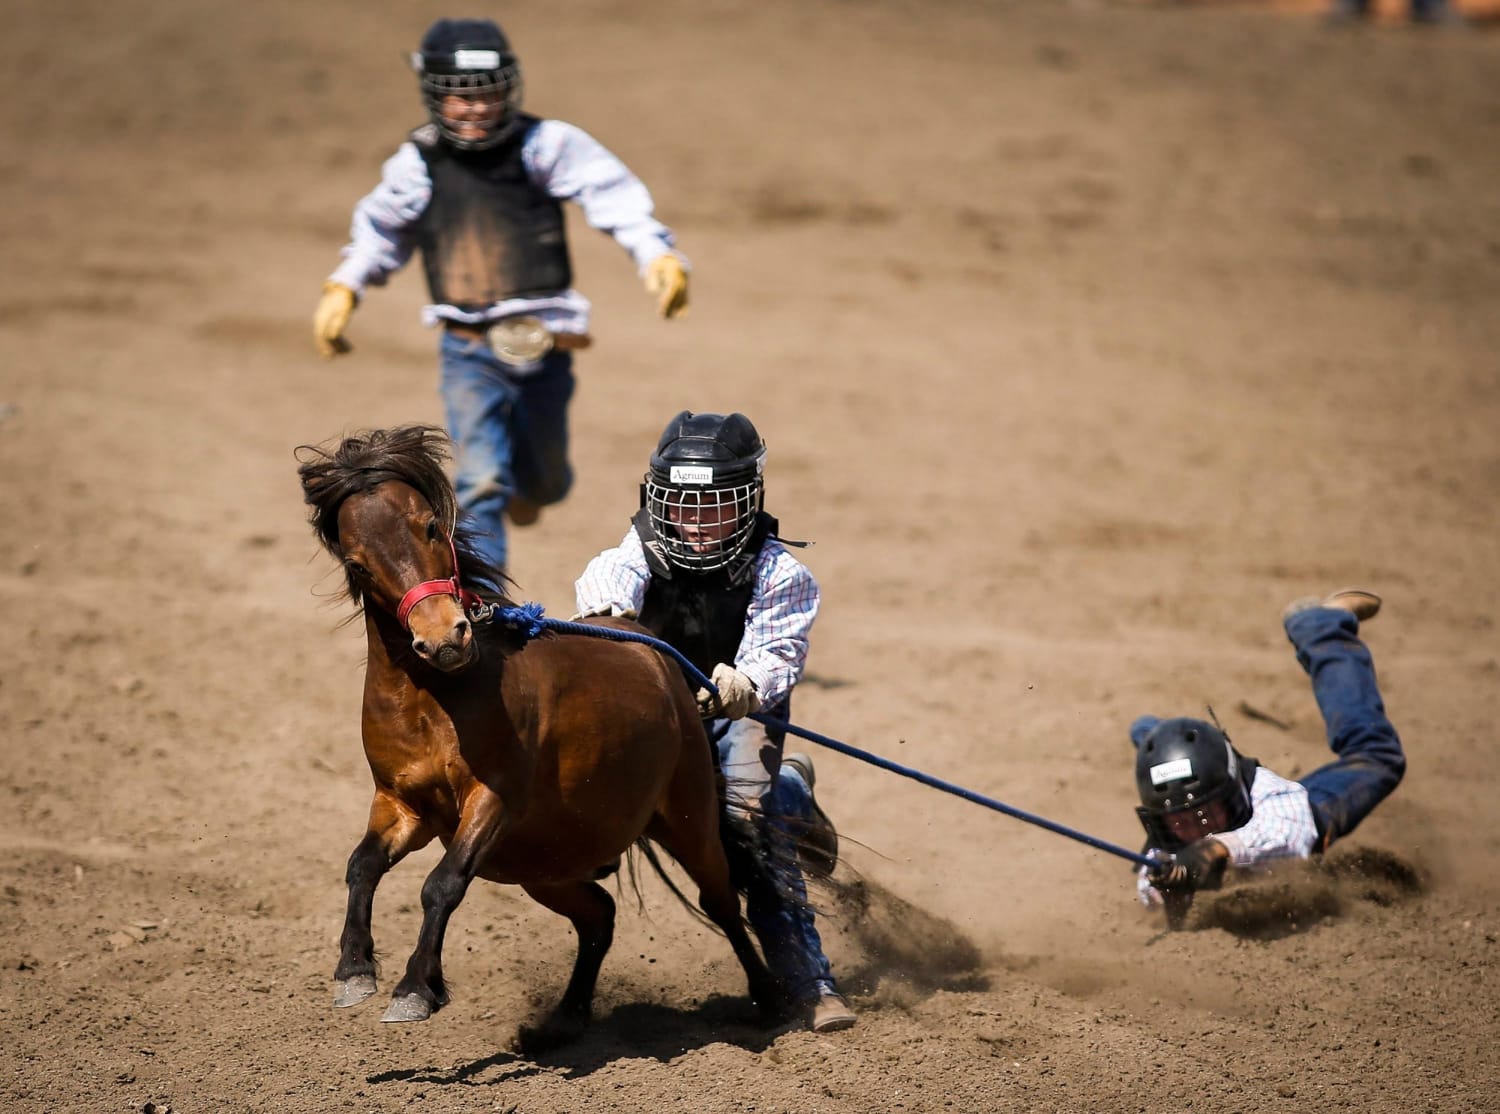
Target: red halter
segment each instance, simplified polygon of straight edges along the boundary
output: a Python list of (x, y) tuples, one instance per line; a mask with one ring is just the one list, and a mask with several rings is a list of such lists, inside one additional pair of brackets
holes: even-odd
[(409, 631), (408, 617), (413, 608), (421, 601), (433, 595), (448, 595), (458, 600), (467, 615), (483, 610), (483, 600), (475, 593), (461, 586), (458, 576), (458, 559), (452, 537), (447, 537), (453, 564), (453, 574), (451, 578), (425, 581), (410, 589), (402, 598), (397, 608), (396, 617), (403, 627)]

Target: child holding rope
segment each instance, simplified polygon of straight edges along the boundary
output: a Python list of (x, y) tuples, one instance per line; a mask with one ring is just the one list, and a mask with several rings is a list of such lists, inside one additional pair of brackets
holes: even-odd
[(1173, 868), (1153, 881), (1142, 868), (1137, 884), (1142, 903), (1166, 906), (1169, 927), (1181, 927), (1196, 890), (1219, 888), (1228, 867), (1249, 868), (1279, 859), (1311, 857), (1349, 833), (1401, 782), (1406, 759), (1397, 733), (1385, 714), (1370, 653), (1358, 637), (1361, 622), (1375, 617), (1382, 600), (1371, 592), (1350, 587), (1324, 597), (1296, 600), (1283, 611), (1284, 629), (1310, 679), (1336, 760), (1293, 782), (1238, 754), (1220, 726), (1196, 719), (1141, 717), (1131, 727), (1140, 815), (1150, 846), (1174, 854)]
[(810, 758), (796, 753), (783, 759), (784, 733), (747, 717), (763, 707), (770, 718), (787, 722), (792, 691), (802, 674), (820, 595), (815, 579), (776, 536), (777, 522), (763, 511), (764, 442), (747, 416), (681, 412), (667, 425), (644, 479), (640, 509), (620, 545), (595, 556), (575, 585), (579, 615), (629, 615), (680, 652), (714, 683), (718, 696), (702, 688), (697, 698), (717, 747), (730, 807), (758, 825), (794, 902), (766, 893), (751, 896), (746, 910), (771, 968), (806, 1007), (810, 1028), (821, 1033), (853, 1027), (857, 1018), (838, 991), (811, 912), (804, 905), (805, 886), (797, 859), (810, 873), (827, 876), (837, 863), (837, 834), (813, 797), (814, 770)]

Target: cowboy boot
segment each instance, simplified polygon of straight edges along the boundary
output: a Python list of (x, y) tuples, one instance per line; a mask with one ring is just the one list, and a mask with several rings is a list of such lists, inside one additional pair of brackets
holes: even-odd
[(813, 790), (816, 776), (810, 755), (795, 752), (783, 758), (783, 765), (792, 767), (808, 787), (812, 818), (796, 833), (799, 861), (804, 872), (816, 878), (827, 878), (833, 873), (838, 861), (839, 839), (833, 823), (817, 803)]

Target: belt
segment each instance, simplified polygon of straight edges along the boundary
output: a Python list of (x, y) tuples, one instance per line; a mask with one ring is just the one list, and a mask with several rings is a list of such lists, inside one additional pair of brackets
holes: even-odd
[(515, 367), (535, 363), (554, 349), (571, 350), (587, 348), (592, 344), (592, 338), (586, 334), (554, 332), (535, 316), (522, 315), (504, 318), (496, 322), (472, 324), (449, 320), (443, 322), (445, 329), (456, 336), (489, 345), (498, 359)]

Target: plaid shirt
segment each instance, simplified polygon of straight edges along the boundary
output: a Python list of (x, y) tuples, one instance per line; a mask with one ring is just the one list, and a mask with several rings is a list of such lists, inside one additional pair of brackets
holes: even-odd
[[(745, 629), (733, 665), (754, 682), (763, 706), (771, 706), (787, 695), (802, 676), (809, 647), (808, 636), (820, 606), (820, 590), (811, 573), (776, 538), (767, 538), (754, 565), (754, 586), (745, 621)], [(596, 555), (574, 586), (579, 614), (628, 611), (640, 612), (651, 576), (639, 536), (632, 525), (619, 546)]]
[[(1229, 849), (1231, 865), (1243, 868), (1252, 868), (1280, 859), (1309, 857), (1317, 843), (1316, 827), (1306, 788), (1299, 782), (1287, 780), (1261, 765), (1257, 770), (1251, 787), (1252, 819), (1238, 830), (1213, 835)], [(1137, 880), (1138, 895), (1143, 904), (1153, 906), (1161, 903), (1161, 894), (1146, 879), (1145, 869), (1141, 867)]]
[[(609, 233), (632, 257), (641, 271), (651, 260), (674, 249), (673, 233), (653, 217), (653, 201), (646, 187), (618, 158), (580, 128), (558, 120), (539, 120), (524, 137), (521, 158), (531, 182), (556, 199), (577, 202), (591, 226)], [(381, 183), (356, 205), (351, 224), (351, 240), (342, 250), (343, 261), (328, 278), (362, 294), (368, 285), (382, 285), (411, 258), (416, 246), (414, 227), (431, 200), (432, 185), (426, 166), (415, 144), (407, 140), (383, 166)], [(554, 333), (587, 333), (592, 303), (578, 291), (570, 289), (541, 296), (509, 299), (476, 314), (445, 305), (425, 306), (422, 319), (430, 326), (445, 318), (474, 324), (519, 314), (537, 315)]]

